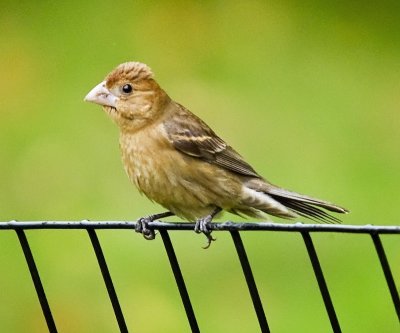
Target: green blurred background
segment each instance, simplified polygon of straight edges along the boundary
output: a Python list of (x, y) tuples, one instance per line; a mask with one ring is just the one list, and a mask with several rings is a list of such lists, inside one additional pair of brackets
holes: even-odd
[[(201, 117), (244, 156), (267, 179), (284, 187), (336, 202), (352, 210), (342, 221), (347, 224), (398, 224), (400, 153), (400, 77), (400, 3), (396, 1), (373, 5), (369, 2), (281, 1), (253, 1), (86, 1), (55, 2), (51, 1), (4, 1), (0, 13), (0, 220), (130, 220), (162, 210), (135, 191), (125, 175), (119, 157), (117, 128), (97, 106), (82, 102), (85, 94), (119, 63), (130, 60), (144, 61), (153, 69), (159, 82), (171, 96)], [(117, 326), (87, 235), (82, 231), (29, 231), (28, 235), (60, 332), (117, 332)], [(134, 332), (188, 332), (189, 328), (160, 237), (150, 243), (131, 231), (103, 231), (99, 234), (128, 325)], [(301, 236), (281, 233), (243, 233), (244, 238), (272, 332), (330, 332), (330, 327)], [(398, 332), (398, 323), (378, 260), (368, 235), (315, 234), (314, 238), (343, 332)], [(258, 326), (230, 237), (226, 234), (217, 233), (218, 240), (207, 252), (200, 248), (206, 242), (203, 236), (188, 232), (171, 233), (202, 332), (258, 332)], [(21, 250), (13, 232), (0, 232), (0, 332), (45, 332), (46, 327)], [(384, 236), (383, 240), (396, 280), (400, 285), (400, 246), (398, 237)], [(238, 219), (225, 214), (224, 219)]]

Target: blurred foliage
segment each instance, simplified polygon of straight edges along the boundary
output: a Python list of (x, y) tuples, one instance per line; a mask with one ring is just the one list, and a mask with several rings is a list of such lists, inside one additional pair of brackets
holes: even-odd
[[(117, 129), (97, 106), (83, 103), (84, 95), (120, 62), (137, 59), (151, 66), (158, 80), (171, 96), (204, 119), (271, 181), (288, 188), (336, 202), (352, 210), (342, 221), (349, 224), (398, 224), (400, 157), (400, 75), (400, 3), (396, 1), (373, 2), (275, 1), (68, 1), (6, 1), (0, 10), (0, 184), (0, 220), (60, 220), (93, 219), (132, 220), (161, 209), (138, 194), (124, 174), (119, 157)], [(59, 330), (63, 332), (115, 332), (117, 327), (87, 235), (76, 231), (33, 231), (28, 233)], [(99, 233), (129, 327), (140, 332), (186, 332), (188, 325), (160, 238), (149, 243), (131, 232), (107, 231)], [(301, 237), (297, 235), (276, 233), (249, 233), (243, 235), (267, 313), (271, 329), (275, 332), (329, 332), (329, 324)], [(344, 332), (393, 332), (399, 328), (391, 300), (370, 239), (360, 236), (323, 234), (314, 237)], [(218, 233), (218, 241), (207, 251), (203, 251), (204, 237), (189, 233), (171, 233), (203, 332), (253, 332), (259, 330), (230, 236)], [(11, 232), (0, 232), (0, 283), (3, 287), (0, 309), (0, 330), (6, 332), (44, 332), (46, 328), (16, 236)], [(400, 262), (400, 244), (394, 237), (383, 238), (390, 262)], [(400, 285), (400, 267), (392, 264), (396, 281)]]

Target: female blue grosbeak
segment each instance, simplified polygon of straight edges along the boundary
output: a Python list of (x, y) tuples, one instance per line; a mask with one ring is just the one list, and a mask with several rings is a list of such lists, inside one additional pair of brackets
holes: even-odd
[(208, 246), (213, 239), (208, 225), (217, 214), (224, 210), (236, 214), (260, 218), (265, 213), (284, 218), (294, 218), (300, 216), (327, 222), (339, 222), (337, 218), (328, 214), (325, 210), (340, 213), (347, 213), (346, 209), (325, 201), (286, 190), (272, 184), (259, 175), (240, 155), (214, 132), (210, 127), (184, 107), (170, 98), (154, 79), (153, 73), (147, 65), (137, 62), (127, 62), (118, 66), (99, 84), (88, 93), (84, 100), (99, 104), (120, 128), (120, 145), (124, 167), (130, 179), (142, 193), (165, 208), (169, 211), (139, 219), (136, 229), (148, 239), (154, 239), (154, 232), (147, 227), (147, 223), (159, 218), (175, 215), (196, 222), (194, 231), (204, 233), (208, 239)]

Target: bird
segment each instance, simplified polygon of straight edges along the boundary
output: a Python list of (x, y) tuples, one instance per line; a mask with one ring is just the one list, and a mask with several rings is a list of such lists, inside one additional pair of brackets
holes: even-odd
[(326, 211), (347, 214), (348, 210), (333, 203), (284, 189), (271, 183), (261, 176), (238, 152), (222, 139), (202, 120), (182, 105), (172, 99), (161, 87), (155, 79), (151, 68), (144, 63), (131, 61), (120, 64), (87, 94), (84, 100), (100, 105), (120, 129), (119, 142), (124, 168), (131, 182), (148, 198), (164, 207), (167, 211), (138, 219), (135, 229), (147, 239), (154, 239), (156, 233), (148, 226), (151, 221), (170, 216), (176, 216), (195, 223), (194, 231), (206, 235), (208, 242), (205, 249), (216, 239), (211, 236), (211, 221), (225, 211), (244, 217), (264, 218), (269, 215), (287, 219), (305, 217), (315, 221), (337, 223), (341, 221)]

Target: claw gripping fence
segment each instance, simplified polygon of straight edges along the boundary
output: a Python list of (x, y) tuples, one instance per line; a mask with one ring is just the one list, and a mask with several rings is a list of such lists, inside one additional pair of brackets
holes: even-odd
[[(400, 300), (391, 269), (380, 238), (380, 234), (400, 234), (400, 226), (375, 226), (371, 225), (361, 226), (346, 225), (294, 224), (260, 223), (227, 223), (212, 223), (210, 228), (214, 231), (224, 231), (230, 233), (236, 249), (259, 324), (261, 332), (270, 332), (267, 319), (240, 233), (246, 231), (267, 231), (300, 233), (304, 241), (326, 310), (333, 332), (341, 332), (341, 328), (318, 257), (311, 235), (313, 233), (347, 233), (366, 234), (370, 235), (380, 262), (390, 293), (397, 316), (400, 322)], [(12, 221), (10, 222), (0, 222), (0, 230), (14, 230), (17, 235), (27, 263), (49, 332), (56, 333), (57, 329), (40, 277), (25, 231), (32, 229), (83, 229), (87, 231), (95, 253), (118, 324), (120, 332), (129, 332), (122, 311), (100, 243), (96, 233), (96, 229), (135, 229), (136, 222), (106, 221), (81, 221), (21, 222)], [(192, 332), (200, 332), (196, 317), (174, 249), (168, 231), (172, 230), (176, 231), (193, 230), (195, 224), (187, 223), (167, 223), (155, 221), (149, 224), (150, 229), (159, 230), (182, 301), (190, 327)]]

